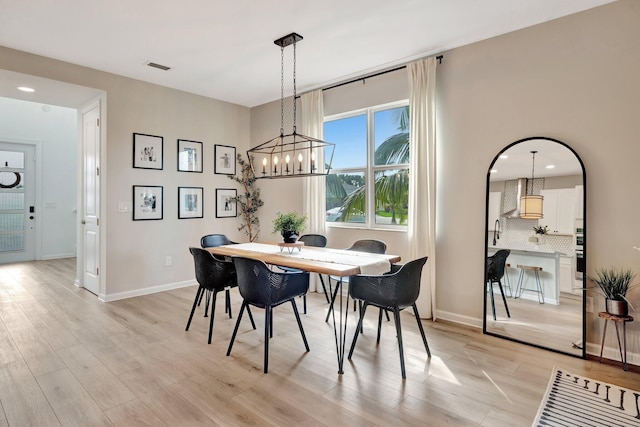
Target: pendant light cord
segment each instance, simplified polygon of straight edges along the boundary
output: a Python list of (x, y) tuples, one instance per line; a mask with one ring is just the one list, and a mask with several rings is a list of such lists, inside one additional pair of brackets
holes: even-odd
[(294, 40), (293, 47), (293, 99), (292, 97), (293, 105), (293, 134), (296, 135), (296, 106), (297, 102), (296, 101), (297, 97), (296, 84), (296, 43)]
[(281, 121), (280, 136), (282, 137), (284, 134), (284, 46), (281, 46)]
[(535, 162), (535, 155), (537, 151), (533, 151), (531, 152), (533, 157), (532, 162), (532, 173), (531, 186), (531, 190), (530, 195), (533, 195), (534, 178)]

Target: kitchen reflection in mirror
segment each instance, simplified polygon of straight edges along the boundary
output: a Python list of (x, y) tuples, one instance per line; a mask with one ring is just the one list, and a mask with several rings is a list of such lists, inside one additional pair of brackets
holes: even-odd
[[(585, 357), (584, 343), (585, 337), (584, 303), (585, 269), (585, 171), (581, 160), (567, 144), (550, 138), (534, 137), (512, 143), (496, 155), (487, 172), (485, 273), (484, 312), (483, 331), (488, 334), (579, 357)], [(530, 211), (532, 199), (534, 213)]]

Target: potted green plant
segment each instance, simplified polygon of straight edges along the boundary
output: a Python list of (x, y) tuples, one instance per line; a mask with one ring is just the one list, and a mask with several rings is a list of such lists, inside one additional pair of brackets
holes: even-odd
[(283, 237), (285, 243), (295, 243), (295, 242), (300, 234), (306, 227), (307, 215), (301, 215), (295, 212), (282, 213), (278, 212), (276, 217), (273, 221), (273, 233), (280, 233)]
[(606, 308), (607, 313), (618, 316), (627, 316), (630, 303), (626, 297), (627, 292), (635, 286), (631, 284), (636, 275), (629, 269), (601, 268), (596, 271), (596, 275), (590, 278), (597, 286), (605, 298)]

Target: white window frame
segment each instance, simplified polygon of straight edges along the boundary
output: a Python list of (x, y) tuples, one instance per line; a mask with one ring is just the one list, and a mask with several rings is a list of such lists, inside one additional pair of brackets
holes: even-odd
[(379, 224), (375, 222), (375, 173), (390, 170), (409, 169), (409, 163), (388, 165), (374, 166), (375, 145), (374, 134), (375, 127), (374, 120), (375, 112), (409, 106), (409, 99), (399, 101), (393, 102), (360, 109), (324, 117), (323, 125), (327, 122), (353, 117), (365, 114), (367, 124), (366, 128), (367, 132), (366, 139), (366, 165), (363, 167), (341, 168), (332, 168), (330, 174), (360, 173), (364, 172), (365, 180), (365, 194), (366, 202), (365, 223), (359, 223), (324, 221), (326, 226), (332, 228), (377, 229), (392, 231), (403, 232), (407, 232), (407, 225)]

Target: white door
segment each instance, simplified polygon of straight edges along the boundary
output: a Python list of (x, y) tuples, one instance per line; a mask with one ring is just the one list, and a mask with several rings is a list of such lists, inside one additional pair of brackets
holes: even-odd
[(31, 261), (35, 259), (35, 155), (35, 147), (31, 145), (0, 142), (0, 263)]
[(99, 245), (99, 196), (100, 182), (99, 178), (100, 142), (100, 107), (99, 104), (82, 114), (83, 188), (84, 190), (82, 208), (83, 262), (83, 286), (88, 290), (97, 295), (99, 294), (99, 262), (100, 258)]

